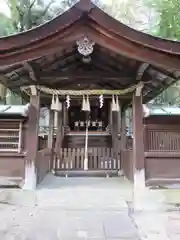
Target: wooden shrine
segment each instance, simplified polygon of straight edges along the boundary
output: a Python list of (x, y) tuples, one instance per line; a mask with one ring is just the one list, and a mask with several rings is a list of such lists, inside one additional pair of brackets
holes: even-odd
[[(21, 95), (29, 104), (26, 120), (25, 148), (16, 152), (16, 156), (21, 155), (23, 160), (21, 186), (26, 189), (33, 189), (44, 177), (49, 172), (79, 170), (87, 172), (93, 170), (112, 173), (121, 171), (137, 185), (145, 185), (148, 176), (154, 176), (157, 180), (167, 176), (162, 173), (153, 175), (148, 171), (155, 171), (155, 166), (174, 163), (173, 168), (180, 166), (180, 151), (178, 143), (166, 151), (161, 148), (146, 148), (152, 144), (144, 140), (151, 137), (151, 129), (156, 139), (159, 132), (156, 127), (150, 129), (147, 125), (148, 120), (144, 119), (143, 105), (158, 95), (166, 88), (177, 81), (180, 75), (180, 43), (157, 38), (135, 30), (128, 27), (112, 18), (100, 9), (89, 0), (81, 0), (66, 12), (45, 24), (26, 32), (0, 39), (0, 66), (1, 82), (14, 92)], [(0, 172), (3, 178), (4, 172), (17, 177), (19, 173), (15, 170), (9, 171), (8, 166), (16, 165), (14, 157), (5, 165), (6, 160), (4, 156), (11, 153), (7, 152), (0, 153), (0, 165), (6, 169)], [(40, 108), (46, 107), (48, 111), (48, 125), (42, 138), (39, 133)], [(132, 118), (133, 132), (131, 137), (126, 135), (125, 110), (132, 106)], [(170, 178), (180, 178), (180, 174), (172, 174)], [(173, 133), (167, 128), (163, 128), (167, 135)], [(180, 124), (176, 124), (176, 131), (180, 129)], [(176, 136), (174, 141), (178, 141), (179, 135)], [(171, 161), (176, 155), (176, 162)]]

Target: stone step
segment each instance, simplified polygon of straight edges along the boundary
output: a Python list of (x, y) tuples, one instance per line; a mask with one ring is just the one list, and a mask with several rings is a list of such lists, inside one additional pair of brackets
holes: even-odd
[(54, 175), (61, 177), (118, 177), (118, 170), (88, 170), (89, 171), (81, 170), (65, 170), (55, 169), (57, 170), (53, 170)]

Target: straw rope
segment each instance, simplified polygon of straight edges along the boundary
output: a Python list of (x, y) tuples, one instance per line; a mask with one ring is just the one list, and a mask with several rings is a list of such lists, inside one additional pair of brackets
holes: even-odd
[[(74, 96), (91, 95), (124, 95), (128, 93), (130, 93), (134, 91), (139, 87), (142, 87), (143, 85), (143, 83), (141, 82), (137, 84), (125, 89), (119, 90), (112, 90), (102, 89), (84, 90), (64, 90), (49, 88), (44, 86), (36, 85), (36, 89), (39, 90), (39, 91), (49, 95), (67, 95)], [(23, 91), (27, 93), (25, 94), (31, 95), (30, 86), (24, 86), (26, 87), (21, 87), (21, 91)]]

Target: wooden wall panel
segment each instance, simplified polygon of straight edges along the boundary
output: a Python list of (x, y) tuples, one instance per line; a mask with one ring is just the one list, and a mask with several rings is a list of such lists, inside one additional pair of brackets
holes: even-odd
[(2, 153), (0, 155), (0, 176), (1, 178), (4, 177), (7, 179), (12, 179), (21, 178), (22, 180), (24, 179), (25, 171), (25, 167), (24, 156), (19, 154), (20, 155), (13, 153), (14, 154)]
[(146, 174), (146, 180), (153, 179), (173, 179), (180, 178), (180, 157), (175, 157), (172, 153), (172, 156), (164, 157), (147, 157), (145, 158)]

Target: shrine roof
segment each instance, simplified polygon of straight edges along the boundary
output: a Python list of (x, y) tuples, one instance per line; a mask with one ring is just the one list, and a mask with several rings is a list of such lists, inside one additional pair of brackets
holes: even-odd
[[(136, 84), (141, 81), (144, 82), (143, 96), (146, 103), (180, 78), (180, 43), (155, 37), (138, 31), (131, 28), (112, 18), (89, 0), (81, 0), (76, 4), (63, 14), (58, 16), (52, 20), (34, 29), (18, 34), (7, 37), (0, 38), (0, 73), (2, 83), (18, 94), (21, 86), (34, 85), (41, 85), (52, 88), (69, 89), (77, 88), (84, 89), (93, 88), (124, 89)], [(86, 37), (95, 43), (94, 50), (91, 56), (91, 61), (88, 65), (82, 62), (82, 57), (77, 50), (77, 41), (84, 37)]]
[(150, 110), (150, 115), (163, 115), (161, 116), (165, 115), (174, 116), (179, 116), (180, 114), (180, 108), (178, 107), (162, 106), (152, 106), (148, 109)]
[(27, 117), (28, 105), (28, 104), (26, 105), (0, 105), (0, 116), (18, 116)]

